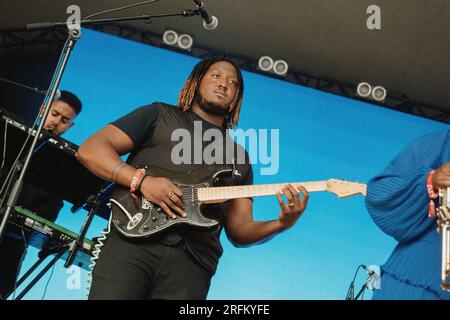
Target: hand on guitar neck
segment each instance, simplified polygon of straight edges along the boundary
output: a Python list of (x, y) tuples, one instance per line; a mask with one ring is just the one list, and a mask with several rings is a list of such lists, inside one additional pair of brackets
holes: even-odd
[[(279, 222), (283, 230), (285, 230), (293, 226), (300, 217), (306, 208), (309, 197), (308, 191), (302, 186), (296, 188), (290, 184), (287, 184), (282, 190), (283, 193), (288, 201), (287, 205), (282, 198), (281, 192), (277, 192), (276, 196), (280, 205), (281, 211), (279, 215)], [(301, 199), (298, 195), (302, 194)]]

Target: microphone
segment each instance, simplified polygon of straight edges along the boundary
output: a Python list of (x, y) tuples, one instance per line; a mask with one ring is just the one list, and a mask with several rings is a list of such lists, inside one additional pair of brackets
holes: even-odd
[(364, 265), (361, 265), (369, 275), (370, 276), (371, 276), (376, 273), (376, 272), (369, 267)]
[(380, 274), (379, 267), (377, 266), (372, 266), (374, 265), (369, 266), (361, 265), (369, 275), (365, 285), (365, 287), (371, 290), (378, 289), (382, 288), (381, 287), (381, 278)]
[(207, 12), (204, 7), (205, 7), (204, 3), (200, 0), (194, 0), (197, 6), (197, 8), (203, 20), (203, 27), (208, 31), (216, 29), (218, 25), (218, 21), (217, 17), (213, 16), (210, 16)]
[[(61, 96), (61, 91), (58, 89), (57, 88), (54, 98), (54, 100), (58, 100)], [(41, 94), (42, 95), (46, 95), (47, 93), (50, 94), (50, 91), (45, 90), (43, 91), (38, 91), (37, 93)]]

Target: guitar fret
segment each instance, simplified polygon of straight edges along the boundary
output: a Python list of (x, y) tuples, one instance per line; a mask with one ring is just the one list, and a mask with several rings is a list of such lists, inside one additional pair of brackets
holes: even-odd
[(347, 197), (347, 196), (359, 193), (365, 195), (366, 191), (366, 184), (361, 184), (331, 179), (324, 181), (296, 182), (287, 183), (251, 185), (202, 188), (198, 189), (198, 197), (200, 201), (209, 202), (222, 202), (231, 199), (262, 196), (274, 195), (284, 187), (285, 185), (290, 184), (298, 189), (299, 186), (304, 186), (308, 192), (326, 191), (330, 191), (337, 194), (341, 197)]

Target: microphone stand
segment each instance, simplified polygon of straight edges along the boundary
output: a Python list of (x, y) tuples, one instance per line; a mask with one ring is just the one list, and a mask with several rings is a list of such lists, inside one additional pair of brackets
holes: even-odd
[[(371, 282), (374, 279), (376, 279), (376, 272), (372, 270), (367, 271), (369, 270), (363, 265), (359, 265), (352, 281), (350, 284), (345, 300), (358, 300), (359, 297), (364, 293), (365, 289), (370, 289), (369, 286)], [(357, 294), (355, 298), (354, 293), (354, 285), (358, 272), (361, 267), (365, 269), (369, 274), (368, 278)]]
[(364, 284), (356, 296), (353, 300), (358, 300), (358, 299), (365, 290), (367, 286), (365, 285), (367, 284)]
[[(175, 13), (152, 15), (143, 15), (137, 16), (78, 21), (70, 24), (66, 22), (50, 22), (27, 24), (27, 30), (48, 29), (60, 27), (67, 27), (69, 30), (67, 39), (62, 50), (58, 64), (54, 73), (53, 78), (48, 91), (50, 95), (48, 99), (38, 128), (35, 135), (22, 167), (20, 168), (15, 167), (10, 170), (20, 170), (20, 174), (10, 191), (8, 187), (4, 195), (9, 195), (6, 205), (6, 209), (1, 221), (0, 228), (0, 244), (5, 234), (7, 224), (12, 211), (17, 203), (17, 199), (22, 188), (25, 175), (37, 144), (52, 104), (68, 61), (76, 43), (80, 39), (81, 35), (80, 27), (95, 24), (118, 22), (122, 21), (143, 20), (148, 21), (153, 18), (177, 16), (188, 17), (200, 15), (200, 11), (198, 7), (197, 9), (185, 9)], [(38, 117), (43, 113), (39, 112)]]
[[(101, 24), (118, 22), (125, 21), (132, 21), (143, 20), (148, 21), (154, 18), (172, 17), (175, 16), (189, 17), (201, 14), (199, 9), (184, 9), (179, 12), (163, 14), (151, 15), (145, 15), (125, 17), (121, 17), (100, 19), (90, 20), (91, 19), (83, 20), (77, 22), (82, 26), (86, 26), (96, 24)], [(45, 22), (39, 23), (28, 24), (27, 27), (28, 30), (34, 30), (54, 28), (63, 27), (67, 26), (67, 22)]]
[(69, 250), (70, 252), (68, 257), (64, 266), (66, 268), (70, 267), (73, 263), (79, 250), (79, 248), (83, 248), (83, 240), (86, 234), (95, 214), (96, 214), (100, 207), (104, 193), (112, 186), (112, 183), (108, 183), (95, 195), (90, 195), (86, 202), (89, 208), (89, 212), (82, 227), (73, 247)]
[(369, 274), (368, 278), (365, 283), (360, 290), (354, 300), (358, 300), (358, 299), (362, 293), (363, 294), (366, 288), (367, 289), (374, 290), (378, 286), (374, 285), (373, 284), (371, 289), (370, 286), (371, 282), (375, 280), (375, 282), (377, 281), (376, 272), (372, 270)]

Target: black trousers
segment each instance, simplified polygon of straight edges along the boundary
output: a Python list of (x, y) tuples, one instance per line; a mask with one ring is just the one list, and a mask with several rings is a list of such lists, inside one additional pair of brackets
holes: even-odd
[(175, 245), (170, 246), (151, 240), (131, 241), (122, 237), (113, 229), (106, 240), (92, 274), (92, 283), (89, 295), (89, 300), (148, 300), (152, 299), (177, 300), (197, 300), (206, 299), (211, 279), (210, 273), (196, 261), (185, 249), (182, 241)]

